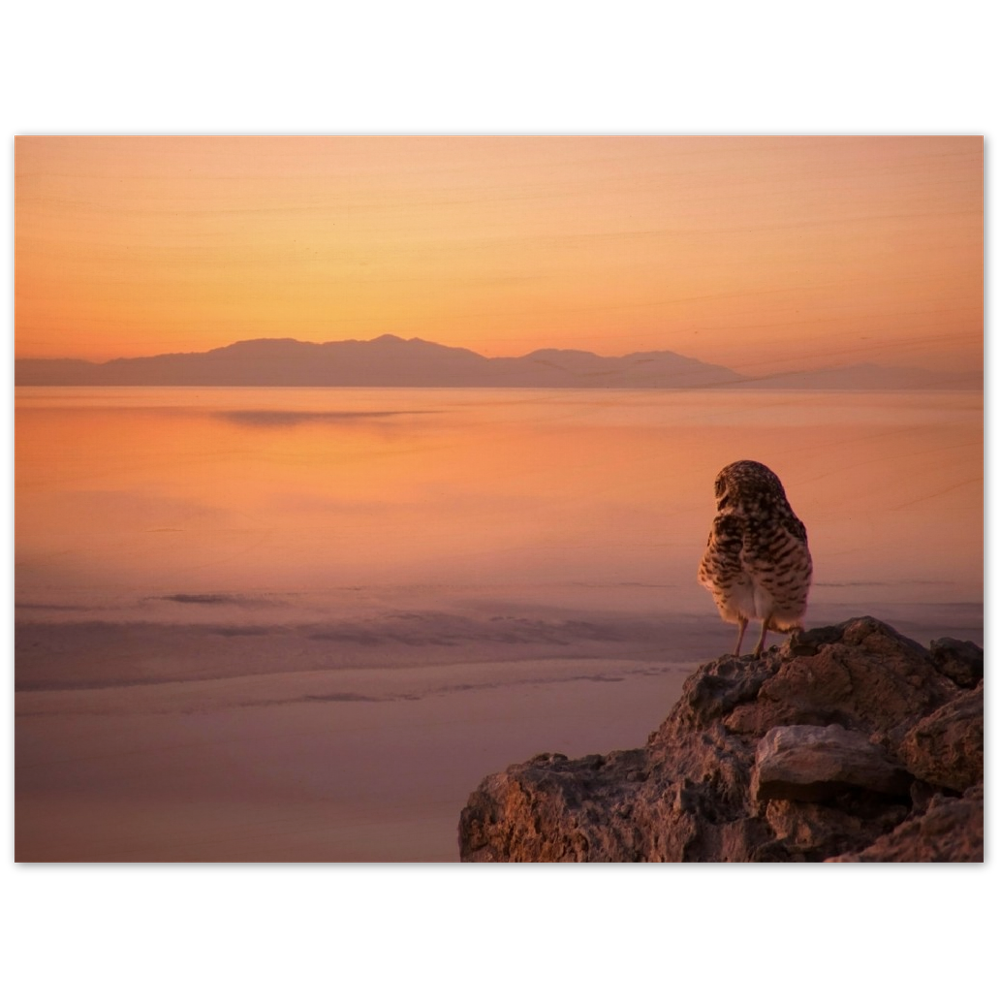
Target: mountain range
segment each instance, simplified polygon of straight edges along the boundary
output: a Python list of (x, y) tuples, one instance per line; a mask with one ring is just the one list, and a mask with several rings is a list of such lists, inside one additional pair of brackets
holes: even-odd
[(669, 351), (638, 352), (610, 358), (584, 351), (543, 349), (518, 357), (489, 358), (467, 349), (448, 347), (417, 338), (405, 339), (389, 334), (368, 341), (348, 340), (317, 344), (285, 338), (247, 340), (204, 352), (115, 359), (100, 364), (77, 359), (20, 359), (15, 361), (15, 385), (192, 386), (325, 386), (563, 388), (648, 388), (881, 389), (982, 388), (981, 373), (936, 373), (925, 369), (858, 365), (753, 377)]

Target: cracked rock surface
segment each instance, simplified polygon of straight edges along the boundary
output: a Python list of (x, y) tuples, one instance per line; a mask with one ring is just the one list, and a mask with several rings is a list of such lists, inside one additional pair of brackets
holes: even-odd
[(864, 617), (802, 633), (757, 660), (725, 656), (701, 666), (688, 679), (678, 702), (644, 747), (571, 760), (559, 753), (542, 754), (484, 779), (468, 800), (459, 823), (460, 854), (463, 861), (983, 861), (983, 657), (978, 646), (949, 639), (936, 640), (928, 650), (874, 618)]

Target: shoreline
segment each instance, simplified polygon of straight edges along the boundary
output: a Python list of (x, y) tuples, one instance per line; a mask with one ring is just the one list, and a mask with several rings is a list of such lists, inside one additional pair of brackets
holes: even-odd
[[(113, 622), (20, 623), (17, 627), (16, 754), (16, 861), (21, 862), (458, 862), (457, 820), (470, 792), (484, 777), (539, 753), (589, 754), (642, 745), (679, 697), (683, 682), (699, 663), (729, 651), (732, 630), (711, 616), (589, 615), (532, 618), (536, 642), (512, 643), (504, 630), (525, 628), (523, 620), (470, 615), (448, 617), (451, 627), (466, 632), (450, 646), (432, 642), (441, 619), (407, 612), (391, 619), (412, 631), (364, 643), (342, 622), (302, 626)], [(949, 635), (981, 642), (981, 619), (969, 605), (965, 629), (934, 624), (950, 607), (910, 605), (900, 617), (924, 618), (923, 627), (906, 631), (922, 642)], [(310, 629), (326, 629), (327, 639), (310, 638)]]

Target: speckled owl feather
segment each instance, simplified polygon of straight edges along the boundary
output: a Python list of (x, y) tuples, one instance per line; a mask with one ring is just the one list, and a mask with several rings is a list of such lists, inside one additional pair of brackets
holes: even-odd
[(711, 592), (722, 618), (739, 626), (735, 653), (738, 657), (747, 622), (752, 619), (762, 621), (761, 636), (753, 655), (761, 654), (768, 631), (789, 631), (801, 628), (813, 571), (805, 527), (792, 511), (779, 478), (769, 468), (756, 461), (744, 460), (727, 465), (715, 480), (715, 495), (718, 510), (698, 572), (698, 581)]

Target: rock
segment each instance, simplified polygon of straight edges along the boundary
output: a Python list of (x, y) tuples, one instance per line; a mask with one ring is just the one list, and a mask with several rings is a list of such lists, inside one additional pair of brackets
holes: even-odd
[(833, 862), (982, 862), (984, 857), (984, 814), (982, 798), (982, 785), (961, 799), (939, 795), (934, 798), (926, 812), (903, 822), (859, 852), (839, 855), (826, 859)]
[(864, 734), (835, 725), (825, 727), (800, 725), (772, 728), (758, 743), (752, 777), (752, 789), (757, 800), (783, 799), (813, 801), (835, 798), (838, 793), (851, 788), (865, 789), (890, 795), (900, 795), (908, 792), (912, 778), (903, 768), (890, 762), (881, 748), (871, 743)]
[(930, 784), (961, 792), (982, 779), (984, 764), (984, 711), (983, 682), (979, 681), (978, 687), (972, 691), (964, 692), (912, 727), (900, 745), (899, 755), (912, 774)]
[(984, 659), (983, 650), (972, 642), (946, 638), (932, 640), (929, 646), (929, 652), (938, 669), (961, 687), (974, 688), (984, 675)]
[(799, 634), (757, 660), (723, 656), (691, 674), (676, 705), (643, 747), (572, 760), (561, 754), (542, 754), (485, 779), (470, 797), (459, 823), (460, 855), (466, 861), (659, 861), (982, 860), (982, 684), (970, 691), (964, 681), (974, 675), (975, 647), (943, 639), (929, 651), (874, 618), (861, 618)]

